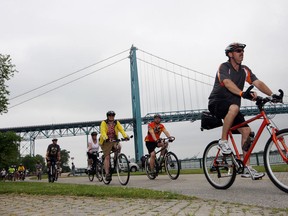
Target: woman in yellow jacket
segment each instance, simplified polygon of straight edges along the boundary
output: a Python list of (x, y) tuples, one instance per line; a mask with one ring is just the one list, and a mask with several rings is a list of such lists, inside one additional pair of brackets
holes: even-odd
[(107, 119), (101, 122), (100, 129), (100, 134), (101, 132), (99, 144), (102, 150), (105, 158), (104, 161), (104, 165), (105, 169), (106, 177), (105, 177), (107, 181), (111, 181), (112, 177), (111, 173), (109, 172), (110, 168), (110, 152), (111, 150), (120, 152), (121, 151), (121, 147), (118, 143), (112, 142), (117, 139), (118, 139), (118, 133), (120, 132), (124, 138), (129, 140), (129, 137), (128, 137), (119, 121), (115, 120), (115, 115), (116, 115), (114, 111), (109, 111), (106, 113)]

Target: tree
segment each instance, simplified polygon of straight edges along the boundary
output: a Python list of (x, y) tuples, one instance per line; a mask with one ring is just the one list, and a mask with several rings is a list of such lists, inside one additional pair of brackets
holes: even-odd
[(70, 168), (68, 163), (70, 158), (69, 152), (70, 154), (70, 152), (64, 149), (60, 151), (61, 159), (62, 172), (70, 172), (71, 169)]
[(15, 72), (17, 72), (16, 68), (15, 70), (15, 65), (12, 64), (11, 61), (10, 55), (4, 55), (0, 54), (0, 114), (6, 113), (8, 111), (8, 107), (7, 107), (9, 103), (8, 101), (8, 97), (10, 92), (8, 90), (8, 86), (4, 84), (7, 81), (12, 77), (13, 77)]
[(37, 161), (41, 161), (40, 162), (44, 167), (45, 162), (44, 157), (38, 154), (35, 156), (26, 155), (23, 159), (22, 157), (22, 162), (26, 169), (29, 169), (30, 172), (36, 172), (36, 168), (35, 166), (37, 162)]
[(11, 165), (14, 164), (16, 164), (15, 165), (19, 163), (20, 156), (19, 149), (21, 138), (13, 132), (9, 132), (1, 133), (0, 131), (0, 166), (1, 168), (5, 167), (6, 168)]

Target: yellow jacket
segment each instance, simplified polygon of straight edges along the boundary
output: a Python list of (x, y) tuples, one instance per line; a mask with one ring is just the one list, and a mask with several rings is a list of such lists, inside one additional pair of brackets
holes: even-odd
[[(99, 143), (101, 146), (104, 142), (104, 141), (108, 139), (107, 133), (108, 131), (108, 127), (106, 121), (102, 121), (100, 127), (100, 138)], [(128, 138), (128, 137), (119, 121), (115, 121), (116, 125), (115, 123), (115, 133), (117, 140), (118, 138), (118, 133), (120, 132), (124, 138)]]
[(23, 165), (18, 167), (18, 171), (25, 171), (25, 167)]

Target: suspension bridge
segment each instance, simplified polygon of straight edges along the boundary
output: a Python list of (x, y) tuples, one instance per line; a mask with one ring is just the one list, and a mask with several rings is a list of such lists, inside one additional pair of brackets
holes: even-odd
[[(71, 83), (105, 69), (120, 62), (128, 59), (130, 64), (131, 93), (132, 111), (132, 118), (117, 119), (124, 125), (124, 130), (133, 130), (134, 136), (135, 157), (137, 162), (143, 154), (143, 148), (142, 125), (146, 124), (152, 120), (155, 113), (161, 113), (163, 117), (163, 122), (174, 122), (189, 121), (193, 122), (201, 118), (201, 113), (206, 110), (208, 102), (208, 97), (211, 91), (215, 77), (183, 66), (172, 62), (145, 51), (132, 46), (131, 49), (126, 50), (101, 61), (64, 76), (10, 99), (20, 98), (25, 95), (56, 82), (62, 80), (77, 73), (82, 74), (78, 78), (58, 86), (38, 95), (10, 106), (9, 109), (27, 102), (50, 92), (66, 86)], [(100, 121), (90, 121), (88, 122), (81, 122), (57, 124), (42, 125), (19, 127), (1, 128), (0, 132), (15, 131), (25, 142), (21, 142), (20, 152), (22, 155), (26, 154), (35, 155), (35, 150), (36, 140), (54, 137), (87, 136), (93, 131), (99, 131)], [(281, 114), (288, 113), (288, 103), (272, 105), (266, 107), (267, 112), (271, 114)], [(241, 111), (244, 115), (249, 116), (257, 114), (259, 109), (250, 102), (244, 101)], [(106, 62), (106, 64), (90, 72), (83, 75), (82, 72)], [(108, 63), (111, 59), (113, 63)]]

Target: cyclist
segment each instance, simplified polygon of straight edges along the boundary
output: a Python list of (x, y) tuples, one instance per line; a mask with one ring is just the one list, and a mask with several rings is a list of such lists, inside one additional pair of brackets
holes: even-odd
[(11, 165), (8, 169), (8, 180), (15, 180), (16, 174), (16, 165)]
[(49, 144), (49, 145), (46, 152), (46, 157), (48, 170), (48, 174), (51, 166), (51, 161), (55, 161), (57, 165), (57, 169), (61, 168), (60, 167), (60, 147), (57, 143), (58, 139), (54, 138), (53, 140), (52, 138), (52, 144)]
[(36, 162), (35, 169), (36, 167), (36, 175), (38, 176), (38, 180), (41, 180), (42, 169), (42, 165), (39, 160)]
[[(167, 131), (165, 127), (161, 122), (161, 115), (159, 114), (155, 114), (154, 117), (154, 121), (148, 124), (148, 132), (146, 138), (145, 136), (145, 141), (148, 152), (150, 155), (150, 166), (152, 176), (154, 172), (155, 175), (155, 169), (154, 171), (155, 164), (156, 152), (155, 151), (156, 147), (163, 147), (164, 143), (160, 142), (160, 136), (162, 132), (166, 135), (167, 138), (171, 137), (169, 132)], [(161, 153), (160, 157), (163, 157), (165, 152), (163, 151), (161, 151)]]
[(88, 169), (86, 170), (91, 170), (91, 168), (92, 162), (96, 162), (97, 158), (97, 155), (95, 153), (99, 151), (99, 145), (97, 141), (97, 132), (92, 132), (91, 135), (91, 139), (88, 143), (87, 155), (88, 157)]
[[(263, 93), (269, 96), (277, 98), (278, 96), (274, 94), (266, 84), (258, 79), (247, 66), (241, 64), (244, 57), (244, 49), (247, 45), (240, 43), (231, 43), (225, 48), (225, 53), (228, 58), (227, 62), (221, 64), (217, 72), (213, 89), (209, 97), (209, 101), (208, 108), (210, 112), (219, 118), (224, 119), (221, 138), (219, 141), (219, 147), (223, 154), (230, 154), (232, 151), (228, 144), (228, 132), (231, 126), (241, 123), (245, 121), (243, 114), (240, 111), (241, 101), (241, 97), (251, 100), (255, 100), (257, 96), (256, 92), (252, 92), (249, 94), (243, 92), (245, 81), (255, 86)], [(250, 166), (250, 161), (248, 161), (243, 173), (241, 177), (251, 177), (251, 174), (256, 179), (264, 176), (264, 173), (259, 173)], [(243, 146), (251, 131), (250, 127), (247, 124), (235, 131), (242, 135), (241, 145)], [(243, 150), (243, 156), (244, 158), (247, 152)]]
[(5, 168), (2, 168), (1, 173), (1, 180), (5, 180), (6, 172)]
[(25, 168), (23, 164), (21, 163), (20, 163), (17, 170), (19, 171), (17, 172), (24, 172), (25, 170)]
[(125, 139), (130, 140), (128, 136), (125, 132), (122, 125), (121, 125), (119, 121), (115, 120), (115, 115), (117, 114), (113, 111), (108, 111), (106, 114), (107, 119), (101, 122), (100, 128), (100, 132), (101, 134), (99, 143), (103, 152), (104, 158), (104, 166), (106, 175), (105, 177), (106, 181), (111, 181), (112, 177), (111, 173), (109, 172), (110, 168), (110, 151), (112, 150), (116, 152), (116, 150), (119, 154), (121, 150), (121, 147), (119, 143), (112, 142), (117, 139), (118, 139), (118, 133), (120, 132)]
[(18, 178), (18, 180), (21, 176), (24, 180), (25, 176), (25, 166), (21, 163), (20, 163), (17, 170), (18, 174), (17, 172)]

